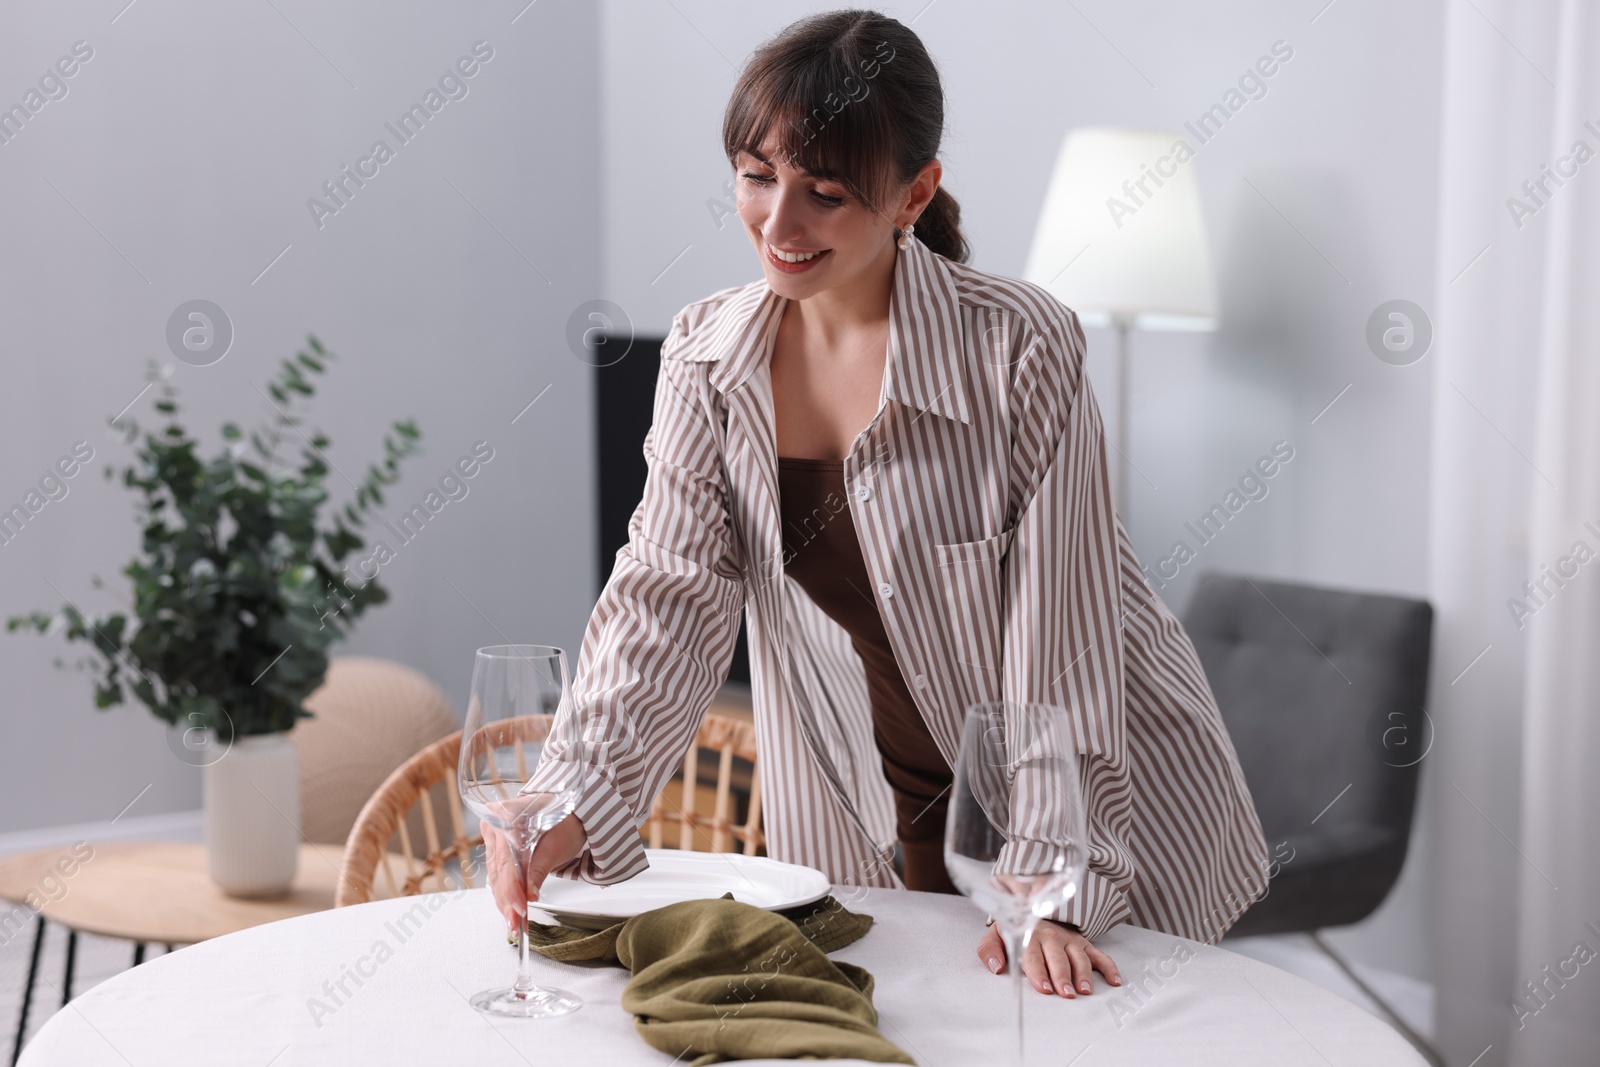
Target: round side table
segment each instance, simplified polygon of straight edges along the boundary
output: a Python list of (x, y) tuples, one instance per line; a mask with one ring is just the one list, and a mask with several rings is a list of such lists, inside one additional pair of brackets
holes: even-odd
[(0, 858), (0, 899), (15, 905), (0, 915), (0, 929), (10, 938), (32, 917), (34, 926), (30, 960), (11, 1061), (14, 1065), (20, 1055), (39, 967), (47, 919), (65, 927), (68, 933), (62, 991), (63, 1006), (71, 999), (78, 932), (133, 941), (133, 966), (143, 963), (147, 944), (188, 945), (270, 922), (332, 908), (343, 851), (340, 846), (301, 844), (297, 875), (289, 894), (276, 899), (248, 900), (228, 897), (209, 877), (204, 845), (178, 842), (116, 842), (54, 848)]

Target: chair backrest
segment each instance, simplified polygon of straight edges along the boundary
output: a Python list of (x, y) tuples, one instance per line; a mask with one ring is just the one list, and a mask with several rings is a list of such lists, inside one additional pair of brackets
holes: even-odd
[[(710, 712), (701, 725), (693, 745), (687, 750), (681, 771), (658, 793), (644, 827), (650, 847), (663, 848), (664, 830), (669, 823), (678, 826), (678, 849), (728, 853), (738, 843), (745, 855), (754, 855), (765, 844), (760, 824), (761, 806), (754, 723)], [(715, 760), (715, 790), (708, 813), (701, 802), (708, 762)], [(747, 797), (745, 817), (736, 822), (735, 791)]]
[[(472, 850), (482, 844), (481, 834), (467, 834), (457, 781), (461, 734), (460, 730), (424, 748), (392, 773), (369, 799), (349, 836), (335, 898), (336, 908), (373, 899), (380, 867), (387, 896), (402, 896), (474, 886)], [(651, 847), (662, 847), (661, 829), (669, 821), (680, 825), (679, 848), (708, 844), (713, 851), (730, 851), (730, 841), (738, 840), (750, 855), (761, 845), (759, 782), (755, 772), (754, 730), (752, 724), (710, 712), (686, 754), (684, 767), (696, 787), (681, 789), (681, 805), (667, 797), (674, 790), (671, 782), (655, 800), (645, 828)], [(709, 817), (702, 816), (696, 798), (704, 777), (700, 770), (702, 752), (709, 752), (718, 764), (715, 798)], [(735, 825), (733, 794), (740, 789), (735, 761), (749, 762), (747, 818)], [(550, 716), (528, 716), (527, 722), (548, 722)], [(422, 835), (419, 843), (415, 828), (420, 823)]]
[(1432, 741), (1432, 724), (1425, 713), (1433, 611), (1426, 601), (1390, 595), (1361, 593), (1234, 575), (1202, 573), (1184, 614), (1183, 624), (1195, 646), (1238, 756), (1270, 846), (1286, 839), (1297, 842), (1292, 867), (1299, 871), (1380, 850), (1389, 857), (1379, 878), (1367, 880), (1373, 907), (1387, 894), (1403, 862), (1413, 816), (1420, 763)]
[(308, 842), (343, 845), (366, 801), (391, 773), (420, 749), (454, 730), (458, 720), (448, 699), (432, 681), (418, 671), (391, 661), (367, 657), (334, 657), (323, 682), (304, 702), (314, 717), (300, 720), (288, 736), (296, 751), (301, 783), (301, 830)]

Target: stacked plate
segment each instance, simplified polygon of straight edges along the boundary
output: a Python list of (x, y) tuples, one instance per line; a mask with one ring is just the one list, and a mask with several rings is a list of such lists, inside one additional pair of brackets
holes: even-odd
[(768, 910), (781, 910), (815, 902), (831, 893), (832, 885), (820, 870), (770, 859), (731, 853), (712, 853), (662, 849), (645, 849), (650, 868), (626, 881), (607, 886), (554, 877), (544, 881), (540, 900), (531, 902), (532, 907), (552, 915), (559, 923), (585, 929), (602, 929), (652, 909), (690, 900), (717, 899), (730, 892), (736, 900)]

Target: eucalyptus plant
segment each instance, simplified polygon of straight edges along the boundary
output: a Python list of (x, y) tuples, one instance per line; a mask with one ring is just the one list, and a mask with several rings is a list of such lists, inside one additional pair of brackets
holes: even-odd
[[(396, 421), (384, 439), (384, 459), (368, 466), (350, 503), (329, 509), (327, 436), (304, 428), (304, 410), (315, 393), (314, 380), (334, 357), (311, 335), (307, 350), (285, 360), (266, 389), (277, 415), (248, 435), (232, 422), (221, 425), (224, 447), (206, 460), (182, 424), (170, 371), (152, 367), (150, 377), (160, 388), (153, 409), (167, 418), (163, 430), (145, 434), (132, 464), (120, 469), (123, 484), (139, 493), (142, 550), (122, 571), (132, 582), (132, 611), (88, 618), (74, 604), (8, 619), (7, 628), (63, 633), (71, 641), (88, 641), (98, 655), (78, 664), (96, 671), (95, 704), (101, 709), (122, 703), (128, 690), (167, 723), (215, 730), (220, 740), (287, 730), (308, 713), (302, 703), (326, 676), (329, 646), (347, 633), (364, 610), (389, 598), (375, 579), (351, 587), (341, 573), (340, 561), (365, 548), (360, 528), (383, 499), (382, 487), (398, 480), (401, 460), (417, 451), (420, 433), (411, 420)], [(136, 424), (124, 420), (129, 444), (140, 434)]]

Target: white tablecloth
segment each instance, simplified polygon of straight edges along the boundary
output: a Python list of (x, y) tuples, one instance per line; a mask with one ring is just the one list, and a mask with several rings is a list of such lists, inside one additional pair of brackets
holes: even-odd
[[(619, 1001), (629, 975), (618, 966), (555, 963), (536, 956), (537, 980), (580, 994), (586, 1005), (574, 1014), (551, 1020), (488, 1020), (466, 1001), (480, 989), (510, 983), (516, 960), (486, 889), (367, 904), (273, 923), (164, 955), (102, 983), (53, 1016), (23, 1051), (23, 1067), (194, 1064), (209, 1067), (295, 1067), (308, 1064), (465, 1065), (672, 1064), (674, 1059), (645, 1045)], [(1305, 1064), (1362, 1067), (1423, 1064), (1423, 1060), (1384, 1023), (1310, 982), (1225, 950), (1123, 924), (1101, 941), (1124, 975), (1123, 987), (1109, 987), (1097, 974), (1095, 993), (1072, 1000), (1027, 991), (1028, 1063), (1053, 1067), (1164, 1064), (1206, 1065)], [(975, 955), (984, 917), (964, 898), (894, 890), (853, 890), (852, 907), (878, 920), (865, 938), (833, 954), (874, 973), (881, 1031), (925, 1067), (1007, 1066), (1014, 1062), (1015, 1003), (1011, 976), (988, 974)]]

